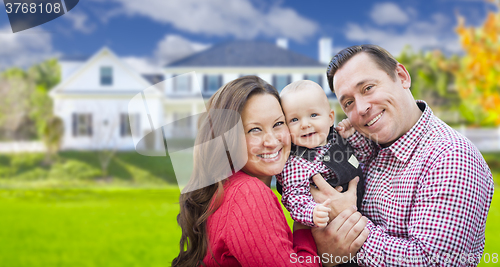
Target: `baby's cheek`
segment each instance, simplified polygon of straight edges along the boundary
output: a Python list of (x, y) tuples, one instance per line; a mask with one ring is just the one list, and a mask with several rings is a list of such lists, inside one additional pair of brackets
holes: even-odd
[(299, 136), (296, 134), (298, 134), (296, 130), (297, 129), (293, 129), (296, 127), (289, 127), (289, 131), (292, 144), (293, 142), (294, 144), (297, 136)]

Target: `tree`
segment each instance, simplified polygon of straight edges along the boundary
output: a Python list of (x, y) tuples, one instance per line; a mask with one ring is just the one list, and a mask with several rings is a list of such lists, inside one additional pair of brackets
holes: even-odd
[(454, 86), (454, 70), (458, 68), (459, 58), (455, 56), (446, 57), (441, 51), (437, 50), (425, 52), (413, 52), (410, 46), (406, 46), (396, 60), (401, 63), (406, 67), (412, 79), (412, 84), (411, 88), (413, 96), (417, 99), (425, 100), (428, 104), (432, 106), (435, 111), (444, 111), (457, 110), (460, 103), (460, 98)]
[(46, 124), (54, 121), (53, 114), (53, 103), (48, 94), (49, 90), (59, 83), (60, 79), (60, 67), (56, 59), (49, 59), (28, 69), (27, 74), (28, 78), (33, 82), (35, 86), (29, 100), (30, 102), (29, 117), (36, 123), (38, 135), (42, 140), (52, 137), (46, 136), (43, 135), (47, 133), (46, 128)]
[(95, 150), (101, 167), (101, 171), (102, 179), (107, 180), (111, 178), (108, 175), (108, 168), (117, 151), (123, 144), (120, 138), (117, 137), (119, 130), (120, 122), (116, 116), (117, 115), (112, 106), (108, 106), (105, 102), (96, 102), (92, 109), (97, 111), (94, 118), (92, 140), (93, 150)]
[[(462, 103), (460, 109), (464, 117), (469, 121), (477, 125), (491, 126), (492, 125), (500, 126), (500, 35), (500, 13), (490, 12), (483, 24), (476, 28), (465, 26), (465, 19), (459, 16), (459, 24), (456, 30), (459, 36), (462, 47), (465, 53), (460, 62), (460, 66), (455, 73), (456, 77), (455, 84), (458, 90)], [(500, 1), (495, 0), (496, 5), (500, 10)]]
[(62, 119), (58, 117), (53, 116), (46, 121), (43, 125), (41, 130), (42, 132), (42, 139), (45, 145), (47, 151), (46, 156), (45, 163), (50, 164), (55, 156), (60, 147), (64, 131), (64, 123)]
[(0, 74), (0, 130), (6, 139), (28, 139), (35, 138), (44, 139), (43, 135), (45, 131), (45, 124), (52, 119), (53, 114), (52, 101), (47, 92), (58, 83), (60, 79), (60, 68), (56, 59), (51, 59), (35, 65), (25, 71), (19, 68), (10, 68)]
[(22, 139), (24, 134), (20, 134), (22, 126), (30, 125), (29, 118), (29, 112), (31, 105), (30, 100), (30, 96), (34, 90), (35, 85), (30, 80), (27, 74), (22, 69), (16, 68), (12, 68), (7, 70), (0, 75), (0, 127), (6, 139)]

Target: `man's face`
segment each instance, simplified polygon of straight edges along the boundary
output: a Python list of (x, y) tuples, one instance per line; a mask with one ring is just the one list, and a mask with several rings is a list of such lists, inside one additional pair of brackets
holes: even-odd
[(411, 82), (410, 77), (403, 65), (399, 64), (395, 70), (396, 76), (395, 80), (384, 71), (380, 69), (370, 56), (365, 53), (361, 53), (354, 56), (339, 69), (334, 76), (333, 81), (336, 94), (343, 110), (350, 120), (354, 128), (363, 135), (384, 146), (388, 146), (411, 129), (415, 122), (412, 120), (410, 104), (416, 105), (409, 89)]

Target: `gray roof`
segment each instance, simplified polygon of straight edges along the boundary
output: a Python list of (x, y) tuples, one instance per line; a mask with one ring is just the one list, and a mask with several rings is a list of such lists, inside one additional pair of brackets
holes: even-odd
[(326, 67), (316, 60), (289, 50), (279, 47), (272, 43), (256, 41), (233, 41), (216, 45), (210, 48), (166, 65), (166, 67), (276, 67)]
[(161, 74), (142, 74), (142, 77), (152, 84), (154, 84), (153, 85), (163, 81), (164, 80), (164, 76)]

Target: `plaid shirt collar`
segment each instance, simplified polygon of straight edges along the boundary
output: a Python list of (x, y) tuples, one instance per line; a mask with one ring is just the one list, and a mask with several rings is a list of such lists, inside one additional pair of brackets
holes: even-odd
[(397, 159), (403, 162), (407, 162), (410, 158), (413, 152), (419, 143), (420, 140), (429, 129), (430, 118), (434, 114), (425, 102), (421, 100), (416, 100), (417, 104), (420, 109), (423, 113), (415, 125), (407, 132), (388, 147), (384, 148), (377, 144), (380, 151), (384, 151), (388, 150), (392, 152)]

